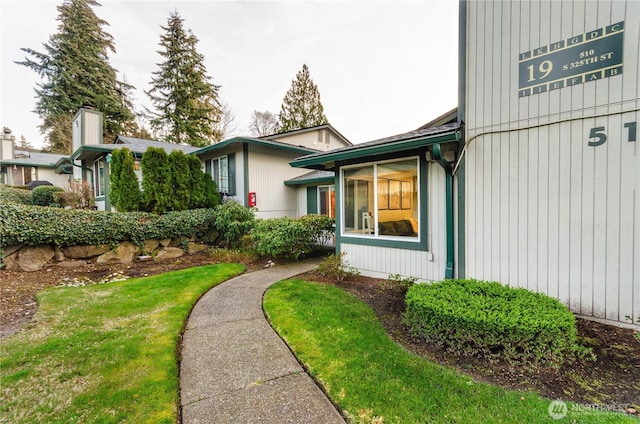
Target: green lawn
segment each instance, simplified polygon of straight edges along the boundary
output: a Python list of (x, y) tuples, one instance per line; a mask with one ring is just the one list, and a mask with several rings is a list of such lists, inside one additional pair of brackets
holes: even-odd
[(618, 414), (576, 411), (569, 404), (567, 416), (559, 420), (552, 419), (549, 413), (550, 400), (533, 393), (510, 391), (475, 381), (470, 377), (428, 361), (405, 350), (391, 340), (370, 308), (355, 297), (333, 286), (297, 280), (288, 280), (272, 286), (265, 295), (265, 309), (273, 325), (316, 380), (320, 382), (334, 403), (357, 423), (430, 423), (482, 423), (639, 423), (634, 418)]
[(186, 269), (161, 275), (81, 288), (60, 288), (48, 289), (38, 295), (39, 308), (35, 326), (0, 340), (0, 422), (15, 423), (69, 423), (86, 422), (175, 423), (179, 390), (176, 351), (181, 330), (194, 303), (210, 288), (242, 272), (243, 266), (235, 264), (222, 264)]

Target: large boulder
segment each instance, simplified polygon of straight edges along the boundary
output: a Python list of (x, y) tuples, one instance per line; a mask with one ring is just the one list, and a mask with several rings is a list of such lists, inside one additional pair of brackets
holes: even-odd
[(123, 242), (114, 249), (103, 254), (97, 258), (97, 263), (132, 263), (139, 253), (139, 248), (130, 242)]
[(152, 252), (159, 246), (160, 242), (159, 240), (155, 239), (148, 239), (150, 240), (145, 240), (143, 243), (143, 253), (147, 253), (147, 254)]
[(108, 245), (78, 245), (64, 248), (63, 253), (66, 258), (75, 259), (81, 259), (90, 258), (101, 255), (111, 250), (111, 247)]
[(188, 242), (187, 245), (187, 249), (190, 254), (202, 251), (207, 249), (208, 247), (207, 245), (195, 243), (196, 242)]
[(42, 269), (54, 256), (54, 249), (50, 246), (45, 245), (41, 246), (25, 246), (15, 253), (5, 258), (4, 262), (8, 270), (27, 271), (36, 271)]
[(180, 257), (184, 255), (184, 251), (182, 249), (174, 247), (165, 247), (164, 249), (160, 250), (157, 254), (155, 258), (156, 260), (171, 259)]

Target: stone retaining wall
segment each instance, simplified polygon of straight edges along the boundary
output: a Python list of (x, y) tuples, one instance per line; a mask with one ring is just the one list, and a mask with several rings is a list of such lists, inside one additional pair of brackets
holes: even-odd
[[(183, 246), (182, 240), (163, 239), (165, 240), (146, 240), (141, 248), (128, 241), (123, 242), (114, 247), (107, 245), (85, 245), (62, 247), (46, 245), (38, 246), (27, 246), (23, 244), (5, 247), (2, 261), (6, 270), (27, 271), (36, 271), (48, 266), (78, 266), (88, 262), (107, 263), (131, 263), (137, 260), (164, 259), (181, 257), (185, 252), (182, 247), (176, 246)], [(189, 241), (186, 245), (187, 252), (192, 253), (207, 249), (209, 246)]]

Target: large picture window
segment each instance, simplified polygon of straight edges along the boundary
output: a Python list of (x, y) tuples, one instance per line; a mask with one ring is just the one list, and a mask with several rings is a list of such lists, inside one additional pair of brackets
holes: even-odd
[(419, 170), (418, 157), (399, 160), (387, 161), (341, 168), (342, 195), (343, 199), (342, 224), (342, 235), (382, 238), (397, 238), (401, 240), (412, 238), (418, 241), (420, 232), (419, 209)]

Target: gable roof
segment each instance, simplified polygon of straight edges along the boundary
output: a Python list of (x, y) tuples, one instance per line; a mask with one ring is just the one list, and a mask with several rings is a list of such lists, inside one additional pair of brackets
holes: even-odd
[(457, 121), (457, 113), (458, 109), (457, 107), (432, 120), (421, 126), (419, 129), (431, 128), (432, 127), (441, 126), (447, 124), (452, 123)]
[(200, 149), (193, 153), (199, 156), (212, 151), (219, 150), (234, 144), (241, 144), (246, 143), (255, 145), (268, 146), (276, 149), (295, 152), (304, 155), (319, 152), (318, 150), (309, 148), (302, 146), (297, 146), (282, 142), (266, 139), (242, 137), (235, 137)]
[(54, 168), (56, 167), (56, 163), (61, 159), (66, 157), (66, 155), (49, 153), (29, 151), (29, 157), (22, 157), (10, 159), (0, 160), (0, 163), (7, 165), (26, 166), (31, 167)]
[(364, 158), (390, 153), (406, 151), (433, 144), (456, 141), (460, 138), (460, 123), (455, 122), (435, 127), (423, 128), (408, 132), (330, 151), (308, 155), (296, 159), (289, 163), (292, 167), (297, 167), (326, 170), (331, 170), (335, 168), (335, 162), (351, 159)]
[(172, 143), (137, 138), (125, 136), (118, 136), (114, 142), (114, 144), (126, 144), (129, 149), (135, 152), (139, 152), (144, 153), (148, 147), (164, 148), (168, 154), (175, 150), (181, 150), (186, 154), (194, 152), (201, 148), (192, 146)]
[(106, 153), (110, 153), (116, 149), (127, 148), (137, 156), (142, 156), (149, 147), (160, 148), (164, 149), (168, 154), (175, 150), (183, 151), (186, 155), (198, 151), (199, 147), (149, 140), (123, 136), (118, 136), (113, 144), (105, 144), (83, 145), (76, 149), (69, 158), (71, 160), (92, 160), (97, 158)]
[(342, 141), (347, 145), (354, 145), (351, 142), (332, 126), (332, 125), (328, 123), (326, 124), (318, 125), (313, 127), (305, 128), (279, 133), (258, 137), (260, 139), (274, 139), (282, 137), (286, 137), (292, 135), (301, 134), (306, 132), (310, 132), (319, 130), (326, 129), (332, 132)]
[(318, 183), (329, 182), (333, 183), (335, 178), (335, 174), (333, 171), (317, 170), (296, 177), (285, 181), (285, 185), (290, 186), (311, 184)]

